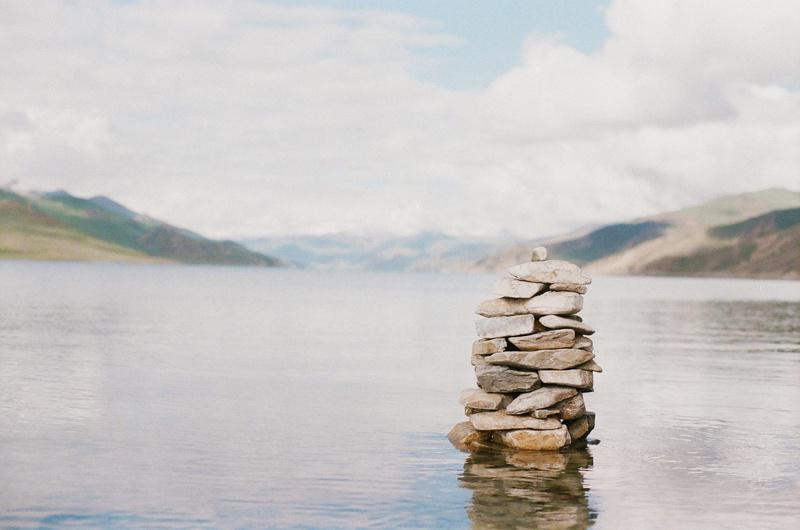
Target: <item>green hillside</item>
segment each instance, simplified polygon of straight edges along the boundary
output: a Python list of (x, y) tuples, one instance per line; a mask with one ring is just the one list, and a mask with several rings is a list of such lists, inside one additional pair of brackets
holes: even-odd
[(58, 192), (27, 196), (0, 189), (0, 258), (22, 259), (100, 261), (171, 262), (210, 264), (273, 266), (281, 265), (277, 259), (249, 250), (235, 242), (211, 240), (196, 234), (138, 214), (105, 197), (87, 199), (76, 197), (65, 192)]

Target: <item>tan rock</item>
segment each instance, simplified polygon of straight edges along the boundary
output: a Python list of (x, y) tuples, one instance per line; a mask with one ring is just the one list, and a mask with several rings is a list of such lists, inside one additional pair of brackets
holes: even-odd
[(528, 392), (540, 387), (541, 383), (536, 372), (514, 370), (506, 367), (487, 364), (476, 366), (475, 370), (478, 386), (486, 392), (497, 393), (505, 393)]
[(575, 369), (568, 369), (564, 370), (539, 370), (539, 376), (543, 384), (551, 384), (572, 387), (582, 389), (588, 389), (593, 387), (593, 372), (587, 370)]
[(589, 351), (593, 351), (593, 341), (589, 337), (581, 336), (576, 337), (576, 342), (574, 346), (575, 348), (586, 349)]
[(582, 285), (567, 283), (554, 283), (549, 285), (549, 290), (554, 291), (565, 291), (574, 292), (580, 294), (585, 294), (588, 289), (586, 285)]
[(531, 257), (531, 261), (543, 261), (547, 259), (548, 253), (546, 247), (535, 247), (532, 251)]
[(530, 313), (525, 306), (527, 300), (512, 298), (495, 298), (483, 302), (476, 308), (475, 312), (479, 315), (486, 317), (504, 317), (516, 315), (525, 315)]
[(466, 389), (461, 392), (459, 398), (459, 403), (464, 406), (473, 409), (494, 411), (504, 407), (512, 400), (511, 396), (495, 393), (489, 393), (479, 389)]
[(476, 355), (471, 355), (471, 363), (473, 366), (484, 365), (488, 364), (486, 361), (486, 356)]
[(553, 314), (548, 314), (539, 318), (539, 323), (544, 327), (550, 329), (561, 329), (563, 328), (572, 329), (582, 334), (587, 335), (593, 334), (595, 331), (592, 327), (587, 324), (572, 318), (567, 318)]
[(584, 399), (581, 393), (578, 393), (572, 397), (559, 402), (551, 406), (550, 409), (554, 409), (558, 411), (559, 415), (562, 420), (571, 420), (583, 416), (586, 412)]
[(582, 285), (591, 284), (591, 278), (587, 275), (576, 265), (565, 261), (557, 260), (546, 260), (544, 261), (533, 261), (514, 266), (508, 271), (512, 276), (519, 279), (532, 282), (553, 284), (554, 283), (568, 283)]
[(561, 423), (557, 418), (541, 419), (526, 415), (511, 415), (501, 411), (496, 411), (492, 412), (481, 412), (470, 415), (469, 420), (475, 429), (481, 431), (488, 431), (518, 429), (525, 429), (546, 430), (557, 429), (561, 427)]
[(592, 359), (594, 354), (585, 350), (573, 349), (540, 350), (534, 351), (509, 351), (499, 352), (484, 358), (489, 364), (534, 370), (538, 369), (553, 370), (563, 370), (575, 367)]
[(479, 336), (485, 339), (531, 334), (535, 324), (535, 318), (531, 315), (519, 315), (515, 316), (490, 318), (479, 319), (476, 323), (476, 329)]
[(576, 367), (577, 369), (586, 370), (599, 373), (603, 371), (601, 366), (599, 365), (593, 359)]
[(573, 442), (585, 438), (593, 430), (595, 422), (595, 416), (594, 412), (588, 412), (583, 416), (572, 421), (571, 421), (566, 424), (571, 438)]
[(552, 349), (571, 348), (575, 346), (576, 342), (574, 330), (568, 329), (562, 329), (509, 338), (509, 341), (520, 350), (526, 351), (530, 351), (546, 349)]
[(523, 393), (518, 396), (506, 407), (506, 411), (510, 414), (525, 414), (540, 409), (552, 408), (550, 406), (577, 395), (577, 389), (569, 387), (548, 386), (537, 389), (531, 392)]
[(557, 409), (551, 408), (546, 409), (541, 409), (535, 410), (531, 413), (534, 417), (538, 418), (543, 419), (559, 415), (560, 411)]
[(567, 446), (571, 443), (571, 439), (567, 427), (562, 425), (560, 428), (551, 430), (534, 430), (528, 429), (504, 431), (495, 432), (492, 438), (496, 441), (514, 449), (539, 451), (552, 450), (557, 450)]
[(494, 338), (496, 339), (480, 340), (475, 341), (472, 346), (472, 355), (488, 355), (505, 350), (507, 346), (507, 341), (503, 338)]
[(528, 299), (545, 289), (544, 284), (524, 281), (513, 278), (501, 278), (495, 285), (493, 291), (497, 296), (518, 299)]
[(455, 425), (448, 434), (449, 441), (458, 449), (464, 451), (474, 451), (483, 443), (487, 442), (490, 438), (489, 433), (477, 431), (468, 420)]

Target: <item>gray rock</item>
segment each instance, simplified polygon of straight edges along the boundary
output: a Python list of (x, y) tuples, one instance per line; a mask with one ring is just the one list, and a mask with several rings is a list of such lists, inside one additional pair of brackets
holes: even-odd
[(531, 315), (519, 315), (515, 316), (490, 318), (479, 319), (476, 323), (476, 329), (479, 336), (486, 339), (531, 334), (535, 325), (535, 318)]
[(567, 283), (554, 283), (549, 285), (549, 289), (552, 291), (565, 291), (574, 292), (580, 294), (585, 294), (588, 289), (586, 285), (582, 285)]
[(475, 429), (481, 431), (488, 431), (518, 429), (525, 429), (546, 430), (557, 429), (561, 427), (561, 423), (557, 418), (540, 419), (530, 416), (514, 415), (510, 415), (502, 411), (495, 411), (493, 412), (479, 412), (470, 416), (469, 420)]
[(571, 348), (575, 346), (576, 342), (574, 330), (568, 329), (555, 330), (515, 337), (511, 337), (509, 341), (520, 350), (527, 351), (550, 349)]
[(599, 373), (603, 371), (602, 367), (595, 362), (593, 359), (576, 367), (577, 369), (586, 370)]
[(472, 355), (488, 355), (505, 350), (507, 346), (507, 341), (503, 338), (494, 338), (496, 339), (482, 340), (478, 340), (473, 343), (472, 348)]
[(577, 293), (565, 292), (548, 291), (532, 298), (525, 303), (524, 307), (527, 312), (536, 315), (566, 315), (579, 312), (583, 306), (583, 297)]
[(508, 271), (512, 276), (519, 279), (532, 282), (553, 284), (554, 283), (567, 283), (581, 285), (591, 284), (591, 278), (587, 275), (576, 265), (565, 261), (557, 260), (546, 260), (544, 261), (533, 261), (514, 266)]
[(531, 392), (523, 393), (518, 396), (507, 406), (506, 411), (510, 414), (525, 414), (540, 409), (546, 409), (557, 403), (576, 395), (578, 391), (574, 388), (568, 387), (549, 386), (540, 388)]
[(555, 350), (521, 351), (509, 351), (499, 352), (485, 358), (489, 364), (526, 369), (565, 370), (582, 364), (592, 359), (594, 354), (585, 350), (577, 349), (557, 349)]
[(498, 431), (493, 434), (493, 440), (497, 442), (512, 448), (522, 450), (542, 451), (549, 450), (557, 450), (567, 446), (571, 443), (571, 439), (567, 427), (563, 425), (560, 428), (551, 430), (534, 430), (530, 429), (503, 431)]
[(581, 295), (569, 292), (547, 292), (526, 300), (517, 298), (499, 298), (483, 301), (474, 312), (485, 317), (498, 317), (529, 314), (538, 315), (567, 315), (581, 311), (583, 304), (583, 299)]
[(587, 335), (593, 334), (595, 331), (592, 327), (587, 324), (572, 318), (567, 318), (553, 314), (548, 314), (539, 318), (539, 323), (544, 327), (550, 329), (560, 329), (565, 328), (572, 329), (582, 334)]
[(449, 441), (458, 449), (464, 451), (473, 451), (478, 449), (482, 443), (487, 442), (490, 437), (489, 433), (477, 431), (468, 420), (455, 425), (448, 434)]
[(593, 387), (593, 372), (587, 370), (575, 369), (570, 369), (566, 370), (539, 370), (539, 377), (543, 384), (551, 384), (572, 387), (582, 389), (589, 389)]
[(503, 393), (526, 392), (533, 390), (542, 386), (537, 372), (518, 371), (506, 367), (489, 365), (477, 365), (475, 370), (478, 386), (486, 392), (498, 392)]
[(502, 394), (488, 393), (480, 389), (466, 389), (461, 392), (459, 398), (459, 403), (464, 406), (473, 409), (494, 411), (504, 407), (511, 401), (512, 397)]
[(571, 420), (583, 416), (586, 412), (584, 399), (581, 393), (578, 393), (572, 397), (559, 402), (550, 407), (548, 410), (553, 409), (557, 410), (562, 420)]
[(512, 278), (502, 278), (494, 286), (493, 292), (501, 297), (520, 299), (526, 299), (530, 298), (543, 290), (545, 286), (541, 283), (537, 283), (529, 282)]
[(543, 261), (547, 259), (548, 253), (546, 247), (535, 247), (532, 251), (531, 257), (531, 261)]

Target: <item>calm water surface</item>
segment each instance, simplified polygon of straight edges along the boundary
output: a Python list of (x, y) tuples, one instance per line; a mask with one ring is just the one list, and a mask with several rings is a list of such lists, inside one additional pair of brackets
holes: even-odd
[(800, 282), (785, 282), (599, 277), (591, 286), (582, 315), (597, 328), (595, 351), (604, 369), (586, 403), (597, 413), (596, 446), (555, 454), (496, 453), (469, 455), (453, 450), (444, 435), (462, 414), (456, 400), (459, 389), (474, 385), (468, 352), (474, 336), (472, 309), (490, 292), (493, 276), (397, 274), (337, 274), (232, 268), (0, 262), (0, 527), (149, 528), (357, 527), (602, 528), (797, 528), (800, 524)]

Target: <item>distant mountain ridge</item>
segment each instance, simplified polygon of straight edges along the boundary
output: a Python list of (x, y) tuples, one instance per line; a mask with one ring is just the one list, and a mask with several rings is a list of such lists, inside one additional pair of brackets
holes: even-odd
[(74, 196), (64, 191), (23, 194), (0, 188), (0, 258), (14, 259), (68, 260), (91, 261), (171, 262), (201, 264), (275, 266), (282, 265), (279, 260), (250, 250), (232, 241), (216, 241), (135, 212), (107, 197), (98, 196), (87, 199)]
[(509, 243), (509, 238), (458, 237), (436, 232), (424, 232), (410, 236), (361, 236), (339, 233), (324, 235), (304, 235), (245, 239), (239, 241), (249, 248), (275, 256), (285, 261), (320, 270), (365, 270), (418, 272), (423, 271), (436, 271), (453, 272), (466, 270), (477, 260)]
[[(782, 278), (800, 278), (800, 192), (777, 188), (762, 191), (721, 197), (697, 206), (633, 221), (600, 227), (582, 235), (550, 239), (548, 245), (551, 256), (572, 260), (597, 273), (696, 276), (716, 276)], [(497, 271), (528, 258), (529, 249), (541, 241), (511, 245), (476, 262), (473, 271)]]

